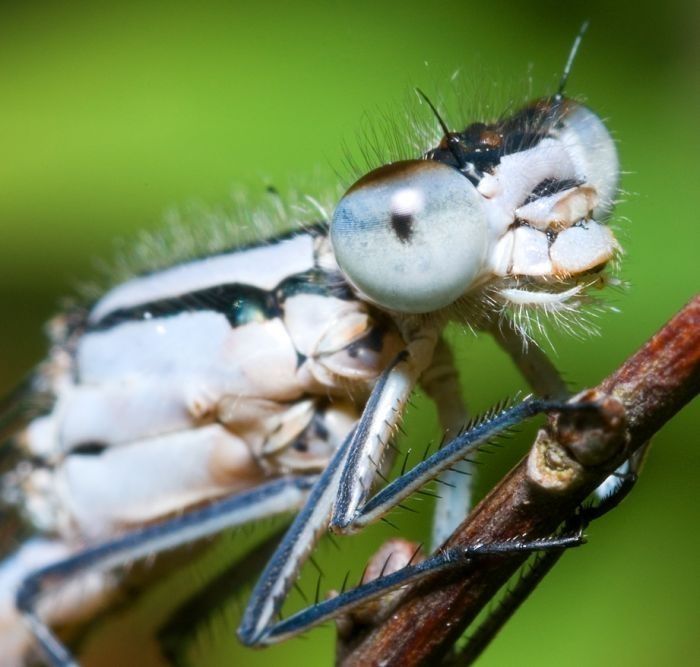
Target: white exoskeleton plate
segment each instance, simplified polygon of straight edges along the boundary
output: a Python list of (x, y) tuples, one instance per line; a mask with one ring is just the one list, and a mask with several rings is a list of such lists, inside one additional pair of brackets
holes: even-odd
[[(30, 381), (32, 396), (42, 396), (47, 407), (14, 436), (16, 464), (3, 475), (2, 488), (5, 505), (16, 509), (34, 536), (0, 564), (0, 664), (20, 666), (33, 650), (32, 630), (54, 664), (68, 664), (42, 624), (64, 624), (108, 603), (120, 582), (112, 567), (243, 522), (301, 507), (311, 488), (311, 495), (256, 589), (240, 633), (246, 644), (265, 644), (326, 619), (331, 612), (275, 631), (272, 624), (299, 568), (322, 531), (350, 532), (376, 519), (429, 478), (444, 474), (452, 462), (435, 460), (372, 503), (369, 499), (379, 466), (391, 463), (384, 446), (399, 424), (404, 406), (418, 381), (436, 401), (443, 426), (455, 432), (466, 416), (450, 355), (439, 334), (451, 319), (477, 330), (511, 330), (517, 336), (500, 341), (516, 357), (538, 317), (574, 318), (588, 300), (587, 288), (605, 283), (605, 268), (621, 250), (607, 223), (617, 191), (619, 167), (614, 142), (596, 113), (578, 103), (557, 95), (535, 101), (507, 119), (446, 133), (439, 145), (410, 160), (384, 165), (359, 179), (339, 202), (331, 220), (248, 247), (240, 247), (136, 277), (112, 289), (90, 307), (60, 316), (53, 322), (50, 355)], [(462, 476), (454, 476), (456, 489), (439, 503), (435, 542), (439, 542), (466, 512), (469, 493)], [(24, 629), (14, 598), (23, 581), (44, 566), (64, 582), (60, 604), (52, 604), (50, 590), (39, 600), (39, 585), (19, 596), (30, 629)], [(245, 498), (246, 510), (228, 507), (213, 524), (201, 511), (230, 498)], [(560, 394), (558, 380), (538, 380)], [(70, 591), (70, 577), (80, 578), (81, 585)], [(150, 526), (174, 526), (157, 535)], [(121, 536), (142, 535), (127, 544)]]

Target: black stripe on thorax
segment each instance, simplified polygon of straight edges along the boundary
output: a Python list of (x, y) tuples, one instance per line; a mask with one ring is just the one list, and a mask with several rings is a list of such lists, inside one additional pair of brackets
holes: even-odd
[(131, 307), (117, 309), (107, 314), (100, 320), (89, 327), (89, 331), (103, 331), (127, 322), (157, 319), (178, 315), (185, 312), (211, 311), (224, 314), (233, 326), (238, 326), (251, 321), (268, 319), (277, 315), (277, 306), (273, 295), (256, 287), (235, 283), (233, 284), (222, 284), (172, 297), (152, 301)]
[(107, 330), (124, 323), (171, 317), (182, 313), (207, 311), (223, 314), (234, 328), (252, 322), (260, 322), (281, 316), (285, 299), (298, 294), (317, 294), (349, 300), (355, 298), (347, 284), (339, 274), (326, 272), (315, 268), (310, 270), (287, 277), (270, 291), (242, 283), (221, 284), (171, 297), (155, 300), (130, 307), (117, 309), (107, 314), (87, 329), (92, 332)]

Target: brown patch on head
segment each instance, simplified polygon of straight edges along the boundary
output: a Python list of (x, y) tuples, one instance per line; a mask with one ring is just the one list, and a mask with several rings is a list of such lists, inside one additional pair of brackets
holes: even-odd
[(479, 145), (491, 148), (497, 148), (501, 146), (503, 137), (499, 132), (487, 128), (482, 131), (479, 140)]
[(443, 167), (440, 163), (429, 160), (403, 160), (384, 165), (371, 171), (362, 177), (351, 186), (346, 194), (348, 194), (365, 186), (370, 185), (380, 185), (384, 182), (388, 182), (413, 175), (416, 171), (424, 171)]

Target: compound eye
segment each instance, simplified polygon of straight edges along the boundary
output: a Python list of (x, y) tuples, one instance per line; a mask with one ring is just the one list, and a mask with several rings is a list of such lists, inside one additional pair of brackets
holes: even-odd
[(387, 309), (410, 313), (426, 313), (450, 305), (470, 288), (484, 267), (489, 235), (481, 197), (468, 179), (455, 169), (437, 161), (416, 160), (397, 162), (372, 171), (352, 186), (338, 204), (331, 223), (331, 239), (338, 264), (351, 282), (373, 301)]

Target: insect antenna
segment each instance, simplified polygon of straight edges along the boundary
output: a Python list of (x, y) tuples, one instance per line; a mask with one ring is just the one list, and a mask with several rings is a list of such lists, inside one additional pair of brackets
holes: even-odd
[(450, 130), (444, 120), (435, 106), (425, 93), (420, 89), (416, 87), (415, 91), (428, 105), (439, 124), (444, 134), (447, 141), (448, 148), (455, 159), (459, 168), (462, 169), (467, 165), (463, 158), (459, 153), (455, 146), (455, 142), (458, 140)]
[(583, 38), (589, 26), (590, 21), (586, 20), (581, 26), (572, 46), (569, 53), (562, 75), (555, 98), (558, 101), (562, 99), (572, 68), (575, 59)]

